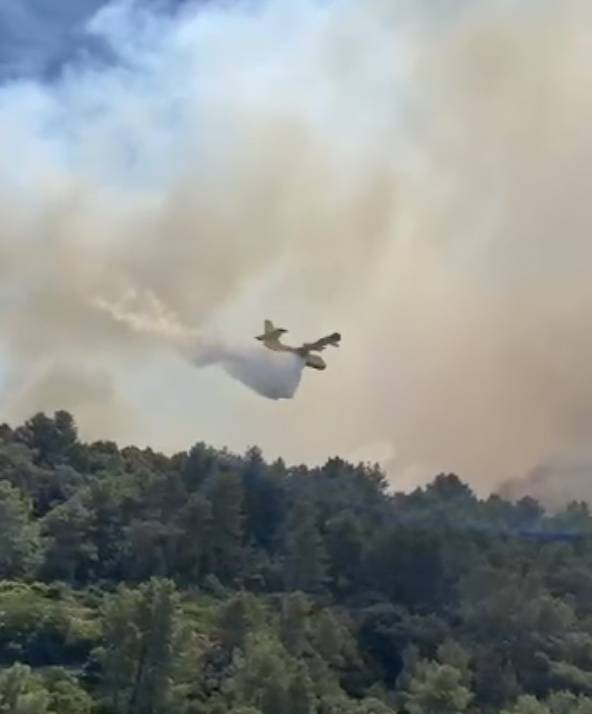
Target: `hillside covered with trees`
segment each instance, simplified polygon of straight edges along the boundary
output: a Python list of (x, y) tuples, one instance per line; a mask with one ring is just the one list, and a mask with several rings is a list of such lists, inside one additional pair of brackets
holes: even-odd
[(455, 475), (440, 475), (424, 488), (406, 495), (389, 493), (380, 469), (331, 459), (322, 468), (288, 467), (282, 462), (266, 463), (255, 447), (241, 457), (200, 444), (172, 456), (106, 442), (81, 443), (72, 416), (58, 411), (52, 418), (40, 413), (18, 428), (0, 426), (0, 713), (23, 714), (458, 714), (474, 712), (513, 714), (592, 714), (592, 518), (585, 503), (573, 503), (561, 513), (547, 514), (532, 498), (510, 503), (494, 495), (482, 501)]

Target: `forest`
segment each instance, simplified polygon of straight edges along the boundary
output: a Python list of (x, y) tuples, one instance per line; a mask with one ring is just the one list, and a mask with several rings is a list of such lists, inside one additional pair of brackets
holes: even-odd
[(576, 502), (553, 514), (529, 497), (511, 503), (495, 495), (480, 499), (456, 474), (439, 474), (429, 484), (408, 494), (393, 493), (379, 467), (331, 458), (318, 469), (267, 461), (256, 447), (239, 456), (198, 442), (186, 452), (169, 455), (105, 441), (83, 443), (72, 415), (61, 410), (50, 416), (40, 413), (18, 427), (0, 426), (0, 713), (5, 714), (527, 714), (592, 714), (592, 517), (586, 503)]

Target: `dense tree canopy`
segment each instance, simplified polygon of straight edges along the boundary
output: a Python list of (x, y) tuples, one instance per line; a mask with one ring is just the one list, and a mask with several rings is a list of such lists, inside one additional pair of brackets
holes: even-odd
[(188, 451), (170, 456), (106, 442), (81, 443), (72, 415), (60, 411), (51, 417), (40, 413), (18, 428), (0, 428), (0, 712), (30, 714), (403, 714), (592, 714), (592, 517), (585, 503), (572, 503), (560, 513), (549, 514), (532, 498), (510, 503), (495, 495), (481, 500), (456, 475), (442, 474), (410, 494), (390, 493), (378, 467), (330, 459), (322, 468), (288, 467), (281, 461), (268, 464), (256, 447), (239, 456), (198, 443)]

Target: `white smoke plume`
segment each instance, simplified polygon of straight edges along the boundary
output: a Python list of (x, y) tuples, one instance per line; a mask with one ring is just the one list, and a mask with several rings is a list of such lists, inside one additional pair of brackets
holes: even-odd
[(303, 359), (292, 353), (275, 353), (261, 348), (250, 348), (243, 344), (234, 344), (220, 337), (205, 336), (198, 331), (182, 324), (176, 315), (166, 308), (156, 296), (151, 294), (139, 295), (134, 291), (129, 291), (116, 304), (97, 297), (94, 303), (97, 308), (106, 312), (116, 321), (128, 326), (132, 331), (151, 336), (169, 346), (177, 349), (182, 357), (198, 367), (220, 366), (229, 375), (262, 396), (275, 400), (292, 398), (297, 390), (305, 364)]
[[(88, 29), (110, 47), (111, 64), (77, 59), (52, 83), (13, 80), (0, 85), (0, 335), (3, 417), (13, 420), (36, 409), (76, 404), (85, 436), (111, 435), (172, 450), (199, 438), (236, 449), (258, 442), (269, 456), (316, 463), (333, 454), (389, 454), (388, 474), (398, 488), (412, 485), (440, 471), (455, 471), (485, 492), (547, 463), (560, 480), (564, 455), (585, 448), (592, 426), (591, 243), (592, 103), (592, 5), (586, 0), (497, 0), (433, 2), (396, 0), (273, 0), (268, 2), (187, 4), (175, 14), (164, 15), (141, 3), (115, 2), (95, 16)], [(295, 343), (339, 330), (346, 346), (330, 353), (327, 371), (318, 374), (288, 361), (252, 371), (240, 345), (251, 346), (265, 316), (289, 328)], [(189, 325), (195, 344), (207, 345), (223, 369), (194, 369), (206, 354), (187, 352), (183, 325)], [(164, 307), (149, 330), (143, 322), (148, 294)], [(294, 399), (262, 399), (225, 378), (224, 370), (265, 396), (298, 396)], [(222, 350), (200, 340), (211, 333), (225, 335)], [(131, 309), (136, 327), (121, 316)], [(256, 360), (275, 359), (260, 349)]]

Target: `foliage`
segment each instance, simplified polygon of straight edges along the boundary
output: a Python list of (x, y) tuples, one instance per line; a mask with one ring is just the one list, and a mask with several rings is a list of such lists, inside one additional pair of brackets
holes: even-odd
[(378, 467), (332, 459), (320, 468), (287, 467), (281, 460), (269, 465), (255, 447), (242, 457), (201, 444), (172, 456), (109, 442), (81, 443), (72, 415), (60, 411), (51, 417), (40, 413), (18, 428), (0, 427), (0, 714), (376, 714), (592, 714), (592, 517), (587, 504), (575, 503), (552, 515), (529, 497), (512, 504), (496, 495), (481, 500), (454, 474), (440, 474), (431, 483), (408, 494), (390, 494)]

